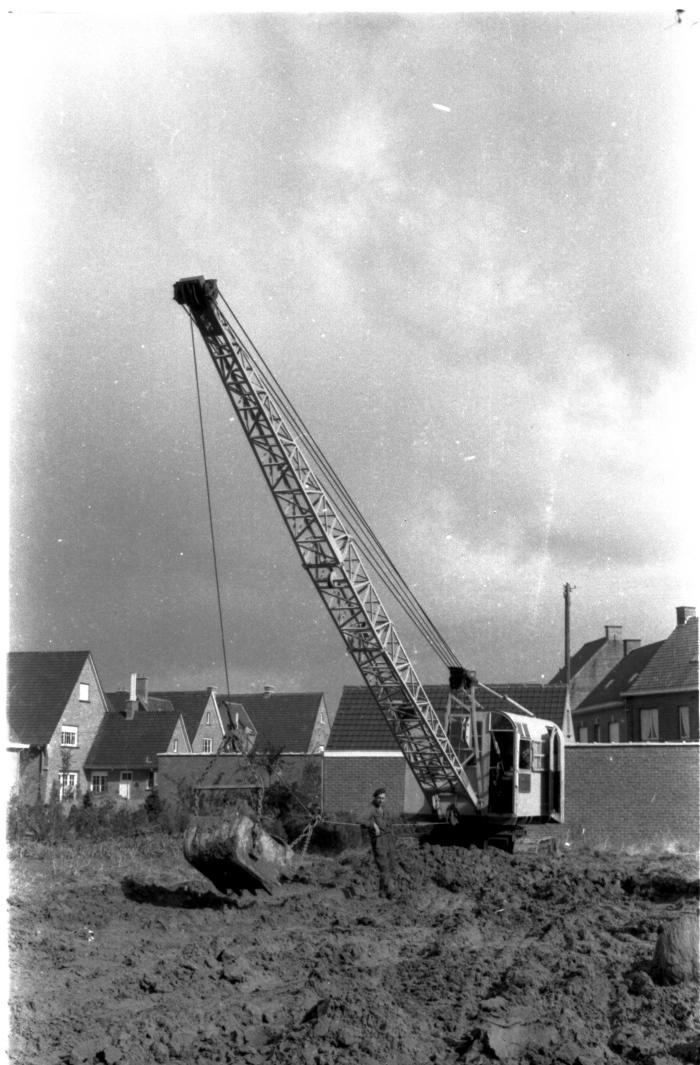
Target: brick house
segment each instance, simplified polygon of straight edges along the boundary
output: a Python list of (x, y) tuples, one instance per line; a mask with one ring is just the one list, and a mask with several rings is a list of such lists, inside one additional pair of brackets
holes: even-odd
[(110, 700), (117, 705), (105, 715), (85, 762), (85, 770), (89, 777), (89, 788), (93, 795), (141, 802), (157, 785), (158, 756), (163, 753), (184, 754), (191, 753), (191, 747), (182, 715), (165, 700), (151, 701), (148, 708), (141, 699), (120, 699), (125, 693), (111, 693)]
[(13, 784), (22, 799), (30, 803), (48, 801), (54, 786), (60, 799), (74, 798), (88, 787), (85, 765), (87, 756), (109, 708), (90, 651), (64, 651), (60, 652), (12, 652), (8, 655), (7, 710), (11, 756), (13, 760)]
[(698, 622), (693, 607), (678, 607), (676, 627), (666, 640), (631, 650), (580, 704), (573, 714), (578, 742), (689, 742), (698, 740)]
[(256, 733), (254, 751), (264, 748), (281, 750), (286, 754), (309, 754), (320, 753), (325, 749), (331, 730), (331, 721), (323, 692), (303, 693), (278, 693), (268, 688), (262, 693), (232, 694), (226, 697), (229, 704), (238, 705), (248, 717)]
[(192, 752), (208, 754), (214, 753), (218, 750), (225, 732), (225, 726), (217, 701), (216, 690), (213, 686), (203, 690), (187, 691), (176, 690), (155, 692), (148, 696), (149, 700), (157, 699), (166, 701), (181, 715), (184, 722)]
[(698, 621), (694, 607), (677, 607), (677, 625), (645, 667), (622, 694), (626, 700), (629, 722), (630, 740), (645, 742), (685, 742), (698, 740)]
[[(369, 807), (372, 792), (379, 785), (387, 788), (387, 808), (392, 815), (430, 815), (432, 810), (370, 690), (365, 686), (344, 686), (324, 755), (324, 806), (327, 811), (359, 816)], [(498, 696), (506, 696), (538, 717), (552, 722), (564, 731), (567, 726), (568, 703), (565, 685), (517, 684), (492, 685), (494, 695), (482, 688), (477, 689), (477, 703), (485, 710), (513, 709)], [(426, 685), (424, 690), (458, 754), (464, 747), (460, 734), (464, 722), (456, 716), (446, 721), (449, 685)]]
[[(641, 639), (622, 639), (622, 625), (605, 625), (605, 636), (586, 643), (571, 657), (570, 668), (571, 683), (570, 690), (571, 708), (573, 712), (583, 700), (609, 673), (613, 667), (635, 647), (640, 645)], [(564, 667), (549, 681), (550, 686), (566, 684), (566, 671)]]
[(660, 648), (663, 641), (631, 649), (579, 704), (573, 714), (576, 738), (579, 743), (596, 742), (624, 743), (631, 740), (631, 735), (626, 700), (622, 693), (626, 690)]

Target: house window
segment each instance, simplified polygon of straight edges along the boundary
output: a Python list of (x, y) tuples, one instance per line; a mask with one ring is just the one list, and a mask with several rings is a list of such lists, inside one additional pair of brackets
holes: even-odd
[(84, 702), (90, 702), (90, 687), (88, 683), (82, 683), (82, 681), (79, 685), (79, 701)]
[(679, 735), (680, 741), (685, 741), (690, 740), (690, 706), (678, 706)]
[(207, 710), (205, 722), (207, 726), (211, 726), (211, 713)]
[(212, 742), (211, 738), (203, 738), (203, 753), (208, 754), (212, 753)]
[(105, 793), (107, 790), (107, 774), (101, 773), (94, 773), (91, 775), (90, 790), (94, 793)]
[(600, 743), (600, 724), (596, 721), (593, 726), (593, 737), (592, 741), (595, 743)]
[(155, 770), (149, 770), (147, 782), (146, 787), (147, 790), (151, 791), (155, 789)]
[(177, 737), (173, 739), (172, 744), (172, 752), (174, 753), (178, 753), (178, 746), (179, 742)]
[(580, 726), (578, 732), (579, 732), (578, 739), (580, 743), (588, 743), (588, 728), (585, 726)]
[(620, 722), (610, 722), (609, 727), (609, 743), (620, 743)]
[(659, 737), (658, 716), (658, 709), (642, 709), (640, 713), (640, 737), (643, 742), (647, 742), (658, 741)]
[(73, 772), (59, 773), (58, 777), (59, 789), (59, 798), (61, 801), (71, 799), (74, 797), (78, 782), (77, 773)]
[(72, 747), (78, 747), (78, 731), (77, 727), (63, 725), (61, 728), (61, 746)]

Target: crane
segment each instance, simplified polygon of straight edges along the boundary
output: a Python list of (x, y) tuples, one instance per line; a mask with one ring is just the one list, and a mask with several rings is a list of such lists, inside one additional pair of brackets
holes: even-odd
[[(533, 715), (515, 703), (515, 713), (490, 714), (500, 719), (501, 734), (479, 718), (475, 693), (478, 683), (474, 672), (463, 667), (402, 580), (395, 585), (404, 605), (414, 609), (418, 625), (449, 670), (451, 691), (444, 726), (430, 701), (370, 575), (368, 562), (388, 566), (395, 579), (398, 574), (289, 402), (274, 377), (220, 293), (217, 282), (202, 275), (183, 278), (174, 284), (174, 295), (200, 333), (304, 567), (380, 709), (418, 783), (436, 812), (449, 820), (488, 813), (494, 794), (491, 770), (500, 757), (506, 733), (511, 733), (510, 758), (512, 763), (520, 740), (543, 744), (559, 730), (551, 721), (533, 732)], [(462, 720), (462, 735), (468, 735), (467, 751), (458, 754), (446, 731), (450, 710)]]

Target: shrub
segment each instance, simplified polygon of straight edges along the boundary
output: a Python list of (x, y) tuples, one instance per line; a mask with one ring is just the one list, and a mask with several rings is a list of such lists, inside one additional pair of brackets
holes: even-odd
[(144, 808), (148, 821), (152, 823), (159, 821), (163, 812), (163, 805), (157, 789), (153, 789), (147, 795), (144, 804)]
[(55, 801), (53, 798), (48, 804), (38, 803), (27, 805), (14, 795), (10, 797), (7, 813), (7, 837), (9, 842), (19, 842), (28, 838), (43, 842), (54, 842), (68, 838), (67, 826), (58, 801), (58, 794), (56, 790)]

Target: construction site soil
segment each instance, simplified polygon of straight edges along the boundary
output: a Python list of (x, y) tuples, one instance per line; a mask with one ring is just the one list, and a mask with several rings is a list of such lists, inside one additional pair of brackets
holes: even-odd
[(11, 977), (10, 1060), (14, 1065), (150, 1065), (154, 1063), (281, 1065), (457, 1065), (490, 1062), (577, 1065), (626, 1062), (661, 1065), (700, 1061), (697, 982), (662, 985), (650, 975), (659, 928), (698, 911), (698, 868), (696, 856), (628, 856), (567, 847), (559, 852), (511, 855), (500, 850), (428, 845), (408, 836), (398, 840), (399, 890), (395, 900), (380, 899), (370, 853), (359, 849), (333, 857), (307, 855), (292, 878), (275, 893), (223, 897), (185, 862), (177, 839), (87, 851), (28, 844), (11, 855), (9, 915)]

